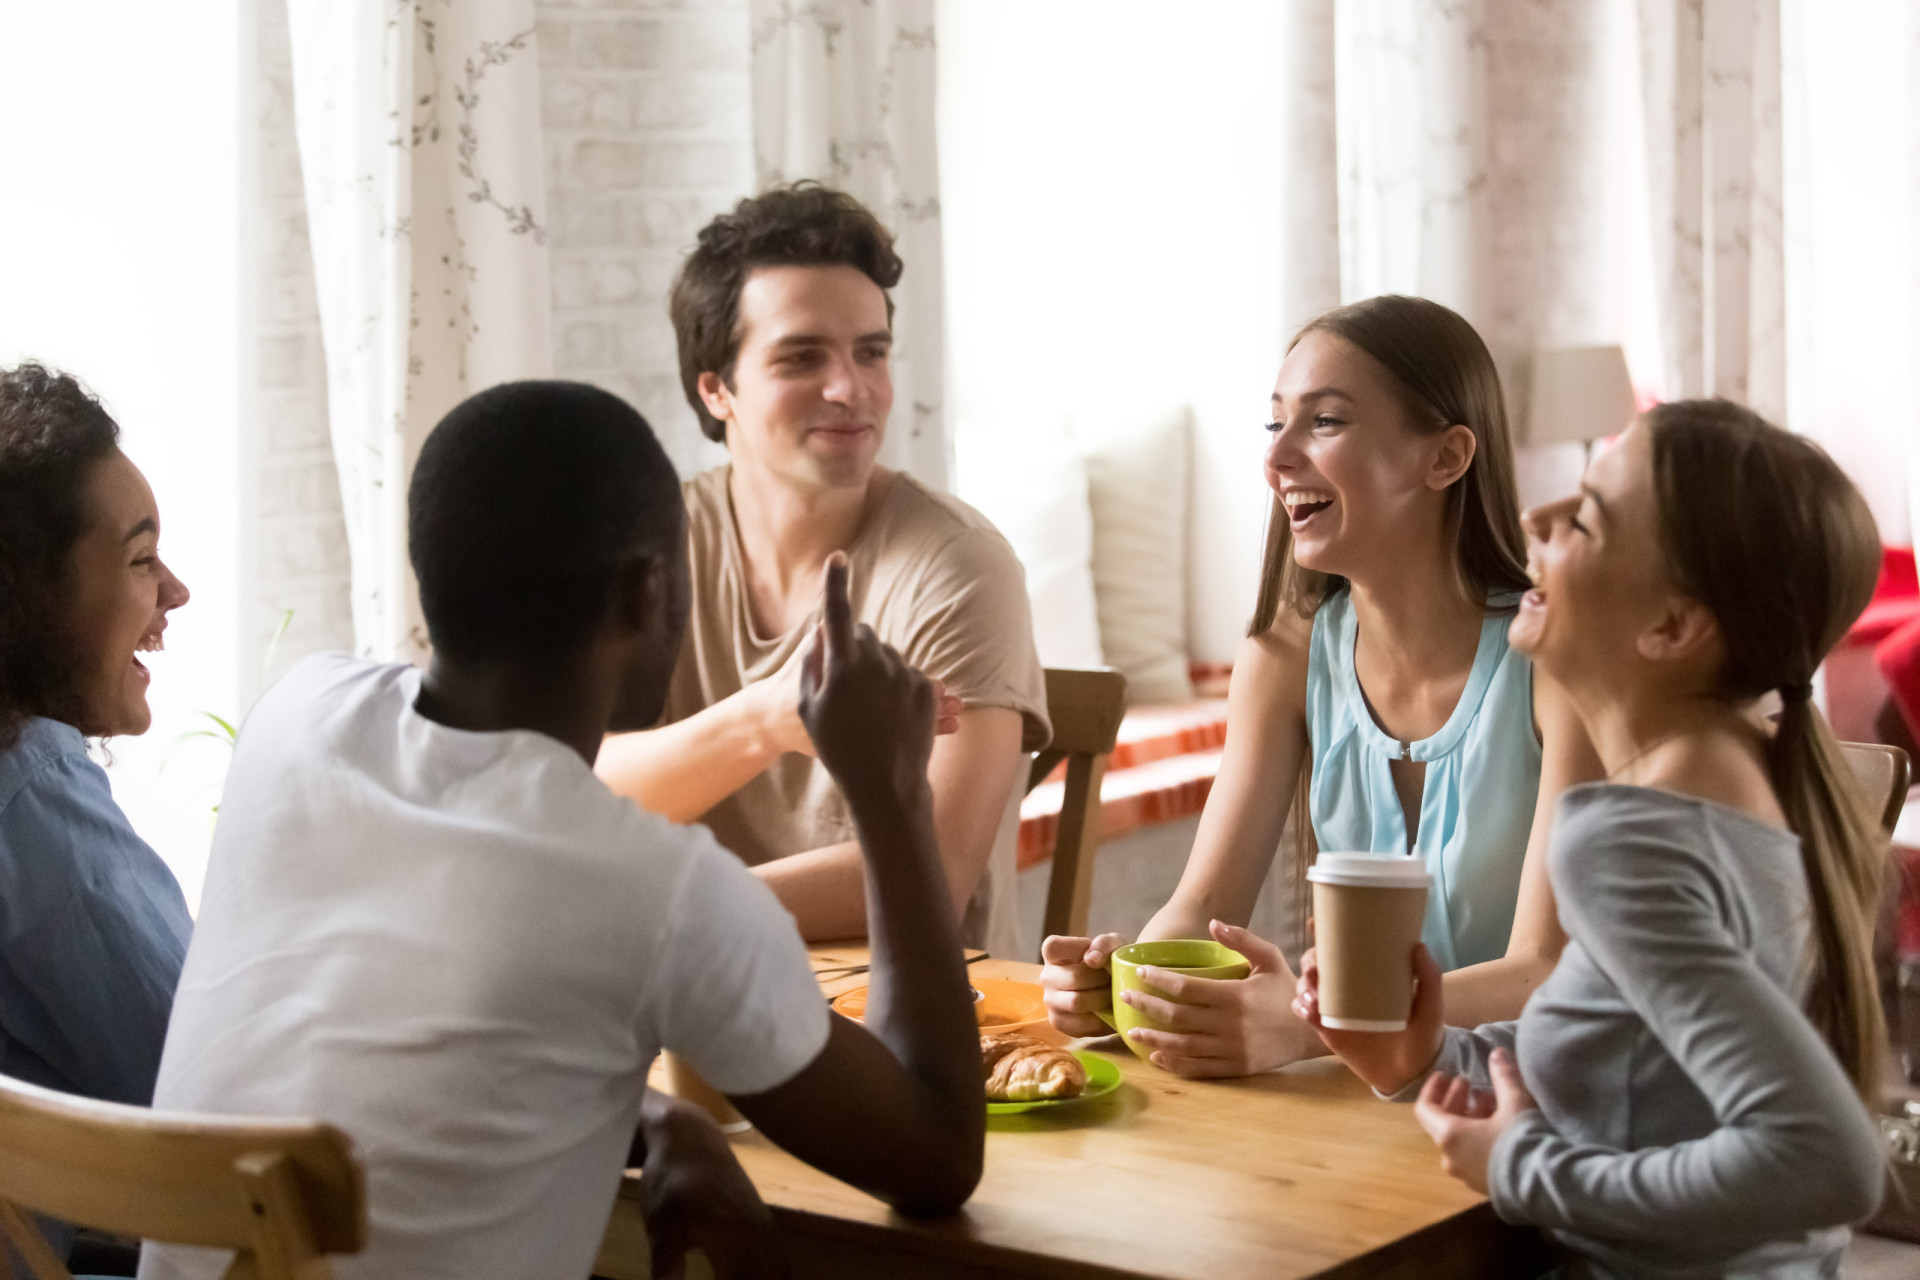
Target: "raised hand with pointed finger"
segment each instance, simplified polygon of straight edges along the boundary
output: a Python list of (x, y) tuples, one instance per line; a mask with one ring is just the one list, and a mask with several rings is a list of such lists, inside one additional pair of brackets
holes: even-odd
[[(786, 753), (814, 754), (814, 745), (800, 712), (802, 676), (811, 650), (804, 645), (782, 668), (771, 676), (748, 685), (739, 694), (751, 711), (764, 752), (770, 757)], [(936, 713), (935, 734), (945, 735), (957, 732), (960, 715), (964, 709), (960, 697), (947, 692), (943, 681), (932, 679)]]
[(803, 655), (798, 710), (818, 757), (851, 802), (880, 790), (890, 797), (919, 801), (928, 794), (927, 770), (937, 723), (936, 695), (932, 682), (910, 666), (865, 624), (855, 624), (847, 592), (848, 568), (844, 553), (835, 552), (825, 567), (823, 616)]

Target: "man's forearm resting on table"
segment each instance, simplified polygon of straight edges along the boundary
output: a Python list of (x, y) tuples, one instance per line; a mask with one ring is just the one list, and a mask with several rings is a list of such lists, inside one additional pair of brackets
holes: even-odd
[(811, 942), (863, 936), (867, 930), (864, 862), (858, 842), (848, 842), (778, 858), (753, 868), (793, 916), (803, 938)]
[(828, 1047), (800, 1076), (767, 1094), (737, 1100), (742, 1110), (774, 1140), (825, 1170), (908, 1211), (945, 1213), (963, 1203), (980, 1177), (984, 1113), (976, 1036), (955, 916), (939, 898), (940, 867), (925, 799), (916, 805), (893, 801), (854, 805), (855, 819), (874, 871), (865, 884), (866, 909), (872, 924), (872, 972), (865, 1026), (833, 1019)]
[[(961, 949), (957, 912), (947, 911), (939, 896), (944, 883), (929, 805), (855, 804), (855, 823), (870, 854), (865, 898), (871, 933), (872, 966), (866, 1025), (921, 1085), (918, 1100), (924, 1128), (936, 1150), (980, 1150), (982, 1084), (977, 1035), (964, 967), (958, 963)], [(979, 1173), (978, 1160), (959, 1162), (954, 1171), (965, 1185), (958, 1198), (970, 1193)], [(950, 1016), (956, 1006), (967, 1010), (963, 1020)]]

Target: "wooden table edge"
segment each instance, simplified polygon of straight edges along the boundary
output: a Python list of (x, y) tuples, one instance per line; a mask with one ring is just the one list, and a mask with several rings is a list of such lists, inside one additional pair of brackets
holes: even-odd
[[(916, 1278), (973, 1277), (1057, 1277), (1063, 1280), (1156, 1280), (1154, 1273), (1124, 1269), (971, 1238), (937, 1229), (917, 1229), (912, 1221), (894, 1214), (884, 1221), (864, 1221), (768, 1203), (799, 1277), (822, 1276), (898, 1280), (909, 1263)], [(1490, 1203), (1484, 1200), (1298, 1280), (1479, 1280), (1483, 1277), (1539, 1276), (1556, 1262), (1555, 1250), (1535, 1231), (1500, 1222)], [(623, 1177), (593, 1273), (608, 1280), (650, 1280), (639, 1170), (627, 1170)], [(854, 940), (810, 946), (815, 972), (867, 961), (865, 943)], [(828, 996), (865, 983), (868, 975), (864, 972), (821, 981)], [(689, 1272), (690, 1280), (710, 1273), (701, 1257)], [(968, 951), (969, 962), (991, 959), (983, 953)]]
[[(947, 1234), (915, 1231), (898, 1220), (883, 1223), (863, 1222), (777, 1205), (769, 1206), (798, 1277), (830, 1276), (856, 1280), (898, 1280), (903, 1273), (930, 1280), (999, 1276), (1014, 1280), (1156, 1280), (1153, 1274), (1021, 1250)], [(1301, 1280), (1484, 1280), (1489, 1277), (1535, 1277), (1565, 1258), (1536, 1231), (1503, 1223), (1484, 1200), (1449, 1217), (1307, 1276)], [(593, 1273), (608, 1280), (650, 1280), (639, 1171), (629, 1169), (623, 1178)]]

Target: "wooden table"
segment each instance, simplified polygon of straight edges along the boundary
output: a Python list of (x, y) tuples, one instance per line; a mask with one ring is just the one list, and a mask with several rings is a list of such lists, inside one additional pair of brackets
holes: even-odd
[[(801, 1277), (1164, 1277), (1170, 1280), (1358, 1280), (1361, 1276), (1432, 1280), (1536, 1274), (1546, 1262), (1537, 1236), (1501, 1225), (1484, 1199), (1442, 1173), (1436, 1152), (1406, 1107), (1381, 1102), (1337, 1062), (1326, 1058), (1239, 1081), (1189, 1082), (1160, 1071), (1110, 1039), (1082, 1044), (1119, 1064), (1124, 1085), (1111, 1096), (1059, 1111), (990, 1119), (983, 1180), (967, 1207), (948, 1219), (916, 1221), (802, 1163), (754, 1132), (734, 1139), (734, 1151), (775, 1214)], [(640, 1280), (647, 1275), (635, 1174), (629, 1173), (596, 1271), (615, 1280)], [(865, 963), (863, 945), (814, 947), (815, 970)], [(974, 973), (1037, 981), (1034, 965), (981, 959)], [(822, 982), (829, 996), (867, 980), (858, 974)]]

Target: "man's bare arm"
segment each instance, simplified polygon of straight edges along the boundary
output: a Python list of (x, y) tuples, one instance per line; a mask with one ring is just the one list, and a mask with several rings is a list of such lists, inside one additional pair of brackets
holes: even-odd
[[(1021, 750), (1022, 722), (1020, 713), (1006, 708), (978, 708), (960, 713), (955, 731), (936, 740), (928, 770), (936, 838), (957, 917), (963, 913), (989, 860), (1002, 818), (1026, 757)], [(803, 937), (810, 941), (857, 937), (868, 933), (863, 859), (858, 843), (850, 842), (789, 855), (754, 868), (795, 917)]]
[[(798, 713), (800, 653), (780, 671), (684, 719), (652, 730), (608, 736), (595, 762), (595, 772), (610, 790), (675, 823), (692, 823), (760, 774), (785, 752), (812, 754), (812, 746)], [(937, 736), (955, 732), (958, 703), (935, 681)], [(851, 858), (856, 866), (860, 858), (856, 849)]]
[(797, 715), (782, 715), (767, 694), (787, 682), (777, 677), (743, 690), (683, 720), (652, 730), (611, 736), (605, 739), (593, 768), (612, 791), (675, 823), (691, 823), (766, 769), (783, 751), (807, 749), (803, 730), (797, 747), (788, 728), (799, 725)]

